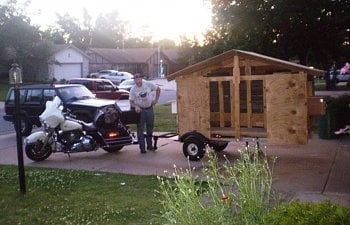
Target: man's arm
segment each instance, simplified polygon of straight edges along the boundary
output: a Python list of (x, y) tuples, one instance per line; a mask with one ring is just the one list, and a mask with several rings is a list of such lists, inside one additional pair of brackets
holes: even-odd
[(160, 95), (160, 91), (161, 91), (159, 86), (157, 86), (155, 99), (154, 100), (152, 103), (152, 105), (156, 105), (158, 102)]
[(134, 110), (138, 113), (142, 112), (141, 111), (141, 108), (137, 105), (136, 104), (134, 100), (130, 100), (130, 107), (132, 107), (136, 109)]

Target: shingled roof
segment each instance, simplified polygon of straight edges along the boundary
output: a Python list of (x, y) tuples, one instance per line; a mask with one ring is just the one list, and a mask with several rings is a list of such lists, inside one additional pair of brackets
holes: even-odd
[[(108, 61), (112, 63), (144, 63), (153, 55), (158, 52), (158, 48), (133, 48), (121, 49), (99, 48), (90, 48), (89, 50), (103, 57)], [(163, 50), (162, 48), (161, 52), (167, 56), (169, 60), (175, 61), (176, 57), (177, 57), (176, 50), (171, 49)]]
[(59, 52), (65, 49), (71, 48), (88, 58), (90, 58), (86, 53), (75, 46), (71, 44), (55, 44), (52, 49), (53, 53), (54, 54)]

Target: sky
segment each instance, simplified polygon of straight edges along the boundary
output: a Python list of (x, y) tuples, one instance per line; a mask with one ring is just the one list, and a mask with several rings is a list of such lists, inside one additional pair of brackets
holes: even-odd
[[(83, 8), (86, 8), (88, 12), (94, 19), (99, 16), (113, 11), (118, 10), (120, 19), (129, 21), (134, 28), (135, 37), (139, 36), (145, 26), (149, 27), (149, 33), (153, 36), (155, 41), (167, 38), (178, 41), (180, 35), (185, 35), (191, 39), (194, 35), (201, 41), (202, 35), (211, 25), (211, 14), (210, 3), (206, 0), (31, 0), (28, 12), (33, 24), (42, 26), (44, 28), (54, 24), (56, 20), (56, 13), (63, 14), (67, 13), (71, 16), (80, 19), (82, 18)], [(6, 0), (0, 0), (0, 4), (6, 2)], [(26, 0), (18, 0), (18, 2), (23, 2)]]

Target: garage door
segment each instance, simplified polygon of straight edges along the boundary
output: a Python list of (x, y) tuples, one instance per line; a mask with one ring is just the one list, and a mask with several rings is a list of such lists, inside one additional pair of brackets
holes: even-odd
[(73, 78), (78, 78), (82, 76), (82, 68), (81, 64), (63, 64), (59, 65), (55, 65), (54, 68), (54, 77), (58, 80), (65, 79), (67, 80)]

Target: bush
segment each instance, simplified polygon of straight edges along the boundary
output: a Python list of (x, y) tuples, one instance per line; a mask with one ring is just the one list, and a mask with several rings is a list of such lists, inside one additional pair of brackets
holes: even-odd
[(318, 204), (310, 203), (311, 202), (302, 203), (296, 200), (288, 204), (283, 204), (278, 206), (274, 209), (266, 216), (265, 221), (265, 225), (317, 225), (330, 225), (328, 224), (337, 225), (341, 225), (350, 224), (350, 209), (339, 205), (333, 205), (328, 201), (324, 201)]
[(350, 208), (343, 207), (338, 205), (333, 205), (328, 201), (324, 201), (318, 204), (308, 202), (304, 203), (295, 200), (290, 203), (279, 204), (281, 198), (272, 191), (272, 174), (266, 159), (255, 145), (252, 152), (248, 146), (241, 152), (240, 159), (231, 164), (227, 159), (223, 165), (219, 165), (217, 157), (209, 147), (205, 147), (209, 155), (208, 165), (203, 165), (203, 177), (195, 177), (193, 172), (196, 168), (190, 168), (184, 171), (175, 167), (175, 172), (168, 178), (157, 178), (160, 182), (160, 190), (162, 209), (161, 214), (162, 224), (201, 225), (211, 224), (264, 225), (338, 225), (350, 224)]
[(250, 153), (248, 147), (241, 152), (241, 158), (232, 165), (227, 159), (221, 167), (215, 154), (207, 145), (206, 149), (209, 154), (208, 166), (204, 166), (203, 173), (205, 180), (193, 177), (193, 169), (189, 169), (185, 171), (179, 170), (175, 167), (175, 171), (171, 179), (159, 178), (163, 209), (162, 216), (167, 222), (166, 224), (186, 224), (190, 225), (211, 224), (262, 224), (262, 220), (269, 211), (270, 206), (276, 203), (271, 186), (272, 182), (272, 176), (266, 159), (260, 160), (257, 153), (257, 147)]
[(350, 95), (344, 95), (337, 97), (333, 98), (329, 98), (327, 101), (327, 110), (333, 110), (334, 114), (334, 116), (336, 119), (336, 129), (342, 128), (346, 126), (346, 125), (350, 125)]

